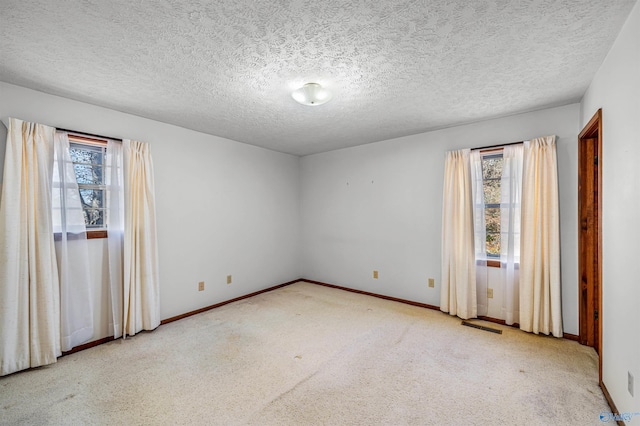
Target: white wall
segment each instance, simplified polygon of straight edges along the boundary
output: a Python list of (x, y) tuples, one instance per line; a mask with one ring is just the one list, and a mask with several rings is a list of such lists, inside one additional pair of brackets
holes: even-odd
[[(441, 220), (444, 155), (449, 150), (513, 142), (551, 134), (557, 134), (560, 190), (564, 332), (578, 334), (577, 243), (577, 139), (579, 119), (579, 104), (565, 106), (400, 138), (362, 146), (307, 156), (301, 159), (302, 187), (302, 275), (306, 278), (439, 306), (441, 247)], [(428, 288), (428, 277), (436, 278), (436, 288)], [(372, 270), (379, 270), (379, 279), (372, 279)]]
[[(0, 82), (0, 119), (5, 121), (9, 116), (53, 126), (115, 137), (135, 139), (150, 142), (155, 171), (161, 290), (161, 315), (163, 319), (299, 278), (299, 158), (115, 111), (34, 91)], [(104, 265), (104, 241), (91, 241), (96, 297), (105, 292)], [(97, 338), (106, 336), (106, 311), (103, 305), (96, 312), (101, 332)], [(205, 292), (197, 292), (198, 281), (206, 281)], [(226, 285), (226, 275), (233, 275), (233, 284)], [(4, 134), (0, 149), (4, 153)]]
[[(617, 39), (586, 93), (581, 104), (581, 128), (586, 124), (599, 107), (603, 110), (603, 151), (602, 158), (603, 188), (602, 192), (603, 202), (602, 222), (603, 242), (603, 310), (602, 315), (603, 337), (603, 380), (620, 412), (640, 412), (640, 266), (638, 245), (640, 240), (640, 62), (640, 2), (634, 8)], [(627, 392), (627, 375), (629, 371), (635, 376), (635, 398)], [(629, 424), (640, 424), (640, 416), (635, 416)]]

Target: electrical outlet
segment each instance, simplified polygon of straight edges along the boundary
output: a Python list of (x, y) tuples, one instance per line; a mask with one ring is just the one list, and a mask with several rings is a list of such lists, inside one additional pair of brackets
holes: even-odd
[(231, 284), (232, 282), (232, 275), (227, 275), (227, 284)]
[(634, 376), (630, 373), (632, 372), (628, 372), (628, 390), (631, 396), (633, 397), (634, 395)]
[(434, 288), (435, 284), (435, 282), (434, 278), (429, 278), (428, 281), (428, 287), (433, 288)]
[(378, 279), (378, 272), (379, 271), (375, 270), (373, 272), (373, 277), (374, 279)]
[(492, 288), (488, 288), (487, 291), (487, 296), (488, 298), (492, 298), (494, 297), (493, 294), (493, 290)]
[(205, 287), (205, 283), (206, 282), (202, 281), (198, 283), (198, 291), (204, 291)]

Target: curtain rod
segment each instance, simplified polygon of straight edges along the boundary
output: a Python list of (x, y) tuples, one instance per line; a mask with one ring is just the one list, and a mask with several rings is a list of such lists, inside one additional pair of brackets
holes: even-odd
[(473, 148), (470, 150), (486, 150), (490, 149), (503, 147), (506, 146), (520, 144), (524, 143), (524, 141), (519, 141), (517, 142), (513, 142), (509, 143), (499, 144), (487, 146)]
[(96, 138), (113, 140), (114, 141), (118, 141), (122, 142), (122, 140), (123, 139), (106, 136), (95, 134), (84, 132), (73, 130), (61, 128), (56, 128), (56, 130), (63, 131), (65, 132), (88, 136)]

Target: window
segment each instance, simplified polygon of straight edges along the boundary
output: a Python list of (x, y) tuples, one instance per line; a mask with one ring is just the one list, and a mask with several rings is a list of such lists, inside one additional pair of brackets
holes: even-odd
[(101, 140), (69, 135), (70, 147), (70, 154), (73, 164), (80, 195), (87, 232), (87, 238), (106, 238), (106, 202), (105, 179), (106, 142)]
[(500, 207), (501, 199), (501, 192), (500, 188), (503, 168), (503, 154), (494, 152), (482, 154), (482, 171), (484, 203), (486, 238), (486, 250), (487, 258), (492, 258), (496, 259), (500, 257), (500, 243), (501, 231), (500, 227), (501, 215)]

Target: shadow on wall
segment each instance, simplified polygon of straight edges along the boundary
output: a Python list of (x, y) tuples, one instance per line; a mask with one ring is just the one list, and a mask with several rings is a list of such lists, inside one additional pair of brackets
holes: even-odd
[(7, 129), (3, 122), (0, 126), (0, 201), (2, 197), (3, 177), (4, 171), (4, 167), (5, 149), (6, 145)]

